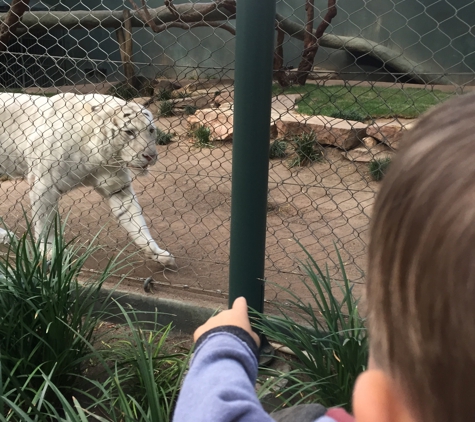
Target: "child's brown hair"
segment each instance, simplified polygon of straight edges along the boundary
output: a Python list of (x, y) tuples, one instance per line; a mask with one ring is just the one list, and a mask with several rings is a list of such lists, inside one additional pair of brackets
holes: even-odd
[(475, 419), (475, 95), (470, 94), (448, 101), (424, 117), (407, 135), (383, 182), (374, 207), (369, 252), (367, 291), (371, 340), (371, 354), (377, 366), (389, 374), (397, 383), (419, 421), (444, 422), (451, 420), (459, 422)]

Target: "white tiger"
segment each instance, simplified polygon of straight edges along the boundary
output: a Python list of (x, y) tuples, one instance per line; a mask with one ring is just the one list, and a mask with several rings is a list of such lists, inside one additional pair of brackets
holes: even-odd
[[(27, 178), (31, 188), (30, 195), (35, 235), (39, 236), (45, 226), (51, 224), (57, 211), (60, 196), (78, 186), (91, 186), (108, 201), (113, 213), (138, 246), (155, 260), (167, 267), (176, 267), (175, 259), (168, 251), (161, 249), (151, 236), (131, 184), (132, 179), (129, 167), (143, 171), (157, 162), (158, 156), (155, 144), (156, 130), (151, 112), (138, 104), (124, 101), (115, 97), (97, 94), (82, 95), (70, 94), (60, 94), (49, 98), (24, 94), (1, 93), (0, 99), (0, 173), (13, 178)], [(9, 234), (1, 228), (0, 237), (7, 238)], [(53, 233), (47, 243), (53, 243)]]

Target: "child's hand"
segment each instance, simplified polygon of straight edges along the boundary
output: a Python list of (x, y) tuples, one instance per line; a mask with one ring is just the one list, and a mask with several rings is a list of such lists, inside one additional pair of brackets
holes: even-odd
[(204, 324), (196, 329), (194, 333), (194, 341), (196, 342), (202, 334), (216, 327), (230, 325), (240, 327), (249, 333), (259, 348), (260, 340), (257, 334), (252, 330), (248, 315), (248, 309), (246, 299), (243, 297), (239, 297), (234, 301), (232, 309), (226, 310), (211, 318)]

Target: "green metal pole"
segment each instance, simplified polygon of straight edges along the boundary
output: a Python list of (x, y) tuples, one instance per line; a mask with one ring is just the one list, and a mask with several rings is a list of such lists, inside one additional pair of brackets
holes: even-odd
[(275, 0), (239, 0), (237, 8), (236, 25), (234, 121), (232, 179), (229, 303), (230, 307), (236, 297), (245, 296), (249, 306), (261, 312), (264, 304), (264, 283), (260, 280), (264, 278), (268, 176), (273, 54), (274, 48)]

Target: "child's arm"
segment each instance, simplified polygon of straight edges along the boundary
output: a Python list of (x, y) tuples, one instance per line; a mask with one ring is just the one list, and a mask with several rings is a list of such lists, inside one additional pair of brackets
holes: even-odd
[(272, 418), (265, 412), (257, 398), (254, 387), (257, 375), (258, 362), (257, 358), (259, 339), (257, 335), (252, 331), (247, 314), (247, 305), (244, 298), (240, 298), (235, 301), (232, 309), (222, 312), (209, 320), (195, 332), (196, 349), (190, 368), (181, 390), (173, 418), (174, 422), (204, 421), (223, 422), (231, 421), (240, 422), (271, 422)]

